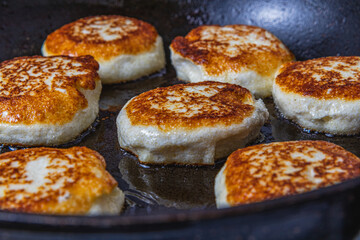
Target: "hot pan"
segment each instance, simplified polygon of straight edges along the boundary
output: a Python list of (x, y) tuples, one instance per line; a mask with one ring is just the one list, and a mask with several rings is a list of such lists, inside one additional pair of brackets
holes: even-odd
[[(126, 195), (126, 207), (122, 215), (93, 217), (40, 215), (0, 212), (0, 239), (204, 239), (354, 239), (360, 229), (360, 179), (355, 179), (330, 187), (294, 196), (227, 209), (217, 210), (215, 206), (213, 188), (215, 176), (225, 161), (221, 159), (214, 167), (140, 166), (135, 156), (121, 149), (117, 141), (115, 119), (122, 106), (132, 97), (153, 88), (180, 83), (170, 62), (168, 46), (175, 36), (187, 34), (192, 28), (204, 24), (244, 24), (260, 26), (272, 32), (288, 46), (298, 60), (302, 60), (325, 56), (348, 55), (360, 55), (360, 2), (355, 0), (304, 1), (290, 0), (217, 0), (213, 1), (135, 0), (88, 0), (37, 1), (1, 0), (0, 5), (0, 61), (27, 55), (39, 55), (41, 46), (47, 35), (64, 24), (86, 16), (105, 14), (116, 14), (138, 18), (154, 25), (164, 40), (167, 57), (167, 68), (161, 72), (129, 83), (105, 86), (101, 96), (99, 117), (93, 127), (75, 141), (62, 147), (77, 145), (86, 146), (101, 153), (106, 160), (108, 170), (116, 179)], [(266, 104), (270, 112), (270, 119), (262, 129), (260, 138), (253, 144), (269, 142), (305, 139), (319, 139), (333, 142), (360, 156), (359, 136), (341, 137), (306, 132), (279, 116), (274, 107), (272, 99), (265, 99)], [(1, 146), (2, 153), (17, 147)]]

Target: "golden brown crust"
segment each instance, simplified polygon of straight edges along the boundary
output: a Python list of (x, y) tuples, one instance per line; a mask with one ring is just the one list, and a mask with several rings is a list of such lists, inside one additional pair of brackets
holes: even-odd
[[(328, 186), (360, 175), (360, 159), (353, 154), (334, 144), (322, 141), (295, 141), (291, 142), (283, 142), (268, 144), (257, 145), (237, 150), (229, 156), (224, 173), (226, 178), (226, 187), (228, 192), (227, 201), (232, 205), (244, 204), (266, 200), (308, 191), (318, 188)], [(320, 161), (305, 161), (306, 157), (313, 158), (322, 154), (324, 155), (324, 159)]]
[[(121, 54), (139, 54), (150, 50), (155, 46), (155, 42), (158, 35), (156, 29), (151, 25), (145, 22), (133, 18), (114, 15), (104, 15), (102, 16), (94, 16), (86, 17), (65, 25), (48, 36), (44, 44), (48, 55), (68, 55), (72, 56), (89, 55), (93, 56), (98, 61), (108, 60)], [(104, 40), (103, 36), (107, 36), (108, 40)], [(91, 27), (97, 24), (97, 28)]]
[[(85, 147), (74, 147), (67, 149), (45, 148), (36, 148), (26, 149), (5, 153), (0, 155), (0, 169), (1, 173), (0, 184), (0, 209), (5, 210), (35, 213), (74, 214), (85, 214), (90, 209), (93, 202), (100, 196), (104, 194), (110, 194), (113, 189), (117, 184), (113, 177), (105, 170), (105, 162), (102, 156), (98, 153)], [(43, 181), (43, 185), (38, 183)]]
[(41, 123), (48, 124), (62, 124), (71, 121), (76, 112), (87, 107), (88, 103), (85, 97), (79, 90), (80, 88), (88, 90), (95, 90), (96, 82), (100, 80), (97, 72), (99, 65), (91, 56), (85, 56), (73, 58), (65, 56), (51, 57), (31, 56), (33, 57), (20, 57), (0, 63), (0, 113), (0, 123), (25, 124)]
[[(244, 68), (250, 69), (264, 76), (272, 76), (281, 64), (294, 60), (293, 54), (274, 36), (270, 34), (265, 30), (259, 27), (243, 25), (227, 25), (223, 27), (216, 25), (206, 25), (195, 28), (184, 37), (177, 36), (171, 43), (172, 50), (185, 58), (189, 59), (198, 65), (202, 65), (208, 74), (217, 76), (227, 71), (241, 72)], [(250, 37), (256, 36), (257, 41), (266, 41), (270, 45), (259, 45), (254, 43), (244, 42), (233, 46), (230, 41), (243, 41)], [(233, 31), (226, 30), (231, 28)]]
[[(250, 92), (246, 89), (236, 85), (216, 82), (207, 81), (198, 83), (181, 84), (163, 88), (158, 88), (144, 93), (132, 99), (126, 107), (127, 114), (132, 124), (134, 125), (155, 126), (162, 130), (166, 130), (178, 128), (193, 128), (211, 126), (218, 124), (228, 125), (242, 122), (247, 117), (251, 115), (254, 110), (254, 101)], [(203, 91), (204, 95), (198, 93), (197, 90)]]
[(300, 62), (296, 62), (285, 64), (280, 68), (277, 76), (275, 82), (284, 92), (299, 94), (305, 96), (309, 96), (321, 99), (338, 99), (351, 100), (360, 99), (360, 57), (354, 56), (345, 57), (341, 56), (337, 57), (327, 57), (309, 60)]

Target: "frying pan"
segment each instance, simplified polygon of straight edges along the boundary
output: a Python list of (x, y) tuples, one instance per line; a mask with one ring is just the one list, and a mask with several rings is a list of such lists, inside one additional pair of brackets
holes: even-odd
[[(168, 63), (166, 69), (159, 73), (129, 83), (105, 86), (101, 96), (99, 117), (89, 130), (73, 142), (59, 147), (78, 145), (87, 146), (101, 153), (106, 159), (108, 171), (114, 176), (127, 196), (126, 207), (122, 215), (89, 217), (79, 216), (58, 216), (0, 212), (0, 239), (198, 239), (355, 239), (360, 229), (360, 179), (354, 179), (326, 188), (298, 195), (226, 209), (217, 210), (214, 203), (213, 185), (215, 176), (225, 160), (221, 160), (213, 167), (141, 166), (133, 155), (121, 149), (117, 142), (115, 119), (120, 109), (131, 97), (156, 87), (177, 84), (176, 74), (170, 63), (168, 47), (174, 37), (180, 35), (184, 36), (194, 27), (204, 24), (244, 24), (260, 26), (272, 32), (286, 44), (299, 60), (338, 55), (360, 55), (360, 2), (356, 0), (303, 1), (293, 0), (216, 0), (212, 1), (136, 0), (88, 0), (23, 1), (17, 0), (1, 0), (0, 5), (0, 61), (26, 55), (39, 55), (42, 43), (48, 34), (63, 25), (82, 17), (103, 14), (116, 14), (139, 18), (154, 25), (164, 40)], [(265, 101), (270, 113), (270, 119), (261, 130), (261, 136), (252, 144), (300, 139), (319, 139), (333, 142), (360, 156), (359, 136), (342, 137), (306, 132), (278, 115), (271, 99)], [(2, 153), (17, 147), (1, 146)]]

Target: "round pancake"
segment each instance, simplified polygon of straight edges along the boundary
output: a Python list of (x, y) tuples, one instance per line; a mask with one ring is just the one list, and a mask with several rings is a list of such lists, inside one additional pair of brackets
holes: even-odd
[(101, 89), (101, 83), (97, 74), (98, 64), (91, 56), (73, 57), (64, 56), (50, 57), (33, 56), (16, 58), (0, 63), (0, 143), (20, 145), (54, 145), (64, 143), (73, 139), (83, 131), (88, 128), (98, 115), (98, 105)]
[(113, 177), (105, 170), (105, 159), (98, 153), (85, 147), (74, 147), (67, 149), (45, 148), (35, 148), (19, 150), (2, 154), (0, 156), (0, 169), (1, 173), (0, 182), (0, 209), (4, 210), (20, 212), (50, 214), (74, 214), (78, 215), (91, 214), (117, 214), (121, 211), (124, 201), (124, 195), (117, 187), (117, 183)]
[(103, 15), (101, 16), (93, 16), (80, 19), (71, 23), (67, 24), (48, 35), (42, 47), (42, 52), (44, 56), (62, 55), (78, 56), (83, 55), (91, 55), (99, 62), (100, 66), (99, 73), (102, 83), (109, 84), (122, 82), (137, 79), (155, 72), (165, 67), (165, 58), (162, 40), (153, 26), (148, 23), (133, 18), (114, 15)]
[(240, 85), (248, 89), (257, 97), (266, 97), (271, 96), (272, 86), (275, 73), (282, 64), (294, 60), (294, 56), (285, 46), (282, 42), (269, 32), (259, 27), (243, 25), (227, 25), (222, 27), (215, 25), (206, 25), (195, 28), (184, 37), (177, 36), (172, 42), (170, 47), (172, 64), (174, 65), (179, 79), (189, 82), (197, 82), (207, 80), (225, 82)]
[(351, 153), (339, 146), (325, 141), (294, 141), (290, 142), (277, 142), (252, 146), (237, 150), (229, 156), (225, 164), (216, 177), (215, 186), (216, 203), (219, 208), (251, 203), (262, 201), (305, 192), (335, 184), (356, 177), (360, 176), (360, 159)]
[(224, 83), (207, 81), (198, 83), (182, 84), (152, 90), (139, 95), (130, 100), (120, 112), (117, 118), (118, 135), (120, 146), (136, 154), (142, 163), (155, 164), (187, 164), (208, 165), (213, 164), (215, 160), (226, 156), (236, 149), (243, 146), (257, 137), (262, 126), (268, 117), (268, 112), (261, 100), (255, 100), (250, 92), (246, 89), (236, 85)]
[(283, 116), (295, 122), (304, 128), (321, 132), (342, 135), (351, 135), (360, 133), (360, 57), (350, 56), (352, 57), (327, 57), (285, 64), (280, 68), (275, 80), (273, 90), (273, 97), (277, 107)]

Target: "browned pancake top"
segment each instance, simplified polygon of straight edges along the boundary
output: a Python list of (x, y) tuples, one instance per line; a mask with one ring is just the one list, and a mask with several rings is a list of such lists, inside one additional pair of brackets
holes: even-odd
[(213, 126), (217, 124), (229, 125), (235, 123), (240, 123), (254, 111), (254, 101), (250, 92), (246, 89), (236, 85), (216, 82), (205, 82), (175, 85), (168, 87), (154, 89), (139, 95), (131, 100), (126, 107), (127, 114), (132, 124), (135, 125), (154, 126), (164, 130), (179, 128), (186, 128), (190, 129), (200, 127)]
[(76, 112), (87, 107), (88, 103), (85, 97), (79, 90), (80, 88), (90, 90), (95, 89), (96, 83), (99, 79), (97, 72), (98, 68), (98, 63), (90, 56), (85, 56), (73, 58), (65, 56), (49, 57), (34, 56), (32, 57), (20, 57), (0, 63), (0, 123), (23, 124), (43, 123), (46, 124), (62, 124), (71, 121)]
[(294, 141), (292, 142), (282, 142), (267, 144), (257, 145), (238, 150), (231, 154), (226, 163), (226, 167), (224, 172), (225, 176), (226, 187), (228, 192), (227, 201), (232, 205), (244, 204), (266, 200), (308, 191), (340, 182), (360, 175), (360, 159), (351, 153), (345, 150), (341, 147), (331, 143), (322, 141)]
[(113, 178), (105, 169), (105, 162), (102, 156), (98, 153), (85, 147), (74, 147), (67, 149), (43, 148), (34, 148), (21, 150), (5, 153), (0, 155), (0, 208), (3, 210), (37, 213), (76, 214), (83, 214), (87, 213), (94, 201), (100, 196), (104, 194), (109, 194), (118, 184)]
[(289, 93), (295, 93), (305, 96), (309, 96), (320, 99), (338, 99), (351, 100), (360, 99), (360, 57), (354, 56), (348, 57), (327, 57), (298, 62), (289, 63), (282, 66), (275, 81), (276, 84), (281, 87), (282, 91)]
[(145, 22), (133, 18), (113, 15), (94, 16), (83, 18), (71, 23), (65, 25), (48, 36), (45, 42), (45, 48), (49, 55), (68, 55), (72, 56), (91, 55), (98, 61), (108, 60), (121, 54), (139, 54), (150, 50), (155, 46), (155, 42), (158, 35), (157, 32), (153, 26)]
[(191, 31), (184, 37), (177, 36), (171, 43), (172, 50), (184, 57), (189, 59), (198, 65), (202, 65), (209, 75), (217, 76), (222, 74), (227, 71), (240, 72), (245, 68), (255, 71), (261, 75), (266, 76), (272, 76), (275, 72), (283, 63), (294, 60), (293, 54), (282, 44), (280, 40), (265, 30), (259, 27), (243, 25), (228, 25), (223, 27), (215, 25), (209, 26), (201, 26), (196, 28)]

